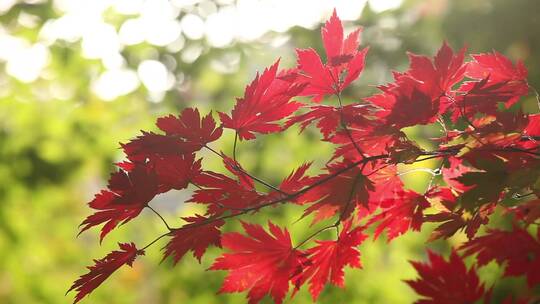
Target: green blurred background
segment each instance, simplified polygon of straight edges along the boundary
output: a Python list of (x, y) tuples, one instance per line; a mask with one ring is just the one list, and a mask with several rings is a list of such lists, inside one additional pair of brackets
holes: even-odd
[[(530, 70), (530, 84), (540, 88), (540, 18), (540, 0), (395, 0), (345, 1), (123, 0), (0, 0), (0, 303), (71, 303), (73, 294), (63, 295), (94, 257), (99, 259), (121, 242), (133, 241), (142, 246), (164, 231), (162, 224), (154, 215), (145, 212), (137, 219), (111, 233), (100, 247), (96, 229), (77, 236), (79, 223), (92, 211), (85, 205), (105, 183), (113, 163), (123, 158), (118, 144), (136, 136), (140, 129), (151, 130), (157, 117), (194, 105), (202, 109), (228, 111), (256, 72), (281, 57), (282, 66), (294, 66), (294, 48), (314, 47), (321, 51), (320, 24), (336, 6), (348, 30), (360, 25), (364, 27), (362, 46), (370, 46), (366, 70), (353, 87), (346, 92), (350, 102), (375, 92), (374, 86), (390, 80), (391, 70), (404, 70), (407, 66), (406, 51), (432, 55), (446, 39), (455, 49), (467, 45), (471, 53), (498, 50), (513, 59), (523, 59)], [(120, 269), (83, 303), (244, 303), (244, 294), (216, 295), (224, 273), (205, 271), (219, 252), (211, 249), (200, 266), (192, 256), (187, 256), (174, 268), (169, 260), (159, 265), (162, 243), (152, 247), (130, 268)], [(423, 258), (427, 234), (411, 233), (387, 244), (385, 240), (367, 241), (361, 246), (364, 270), (346, 270), (346, 289), (327, 288), (320, 297), (319, 303), (411, 303), (416, 297), (402, 281), (416, 275), (407, 260)], [(298, 165), (314, 158), (319, 166), (329, 157), (332, 148), (320, 142), (317, 132), (308, 131), (299, 137), (293, 128), (284, 134), (268, 136), (255, 142), (241, 143), (239, 153), (240, 162), (252, 172), (276, 183)], [(302, 210), (296, 207), (280, 207), (262, 212), (251, 220), (263, 223), (269, 218), (289, 228), (298, 241), (310, 233), (307, 219), (294, 224)], [(159, 196), (151, 203), (171, 222), (198, 209), (182, 203), (190, 195), (189, 190)], [(428, 176), (409, 173), (408, 186), (422, 191)], [(459, 235), (447, 242), (439, 241), (429, 246), (443, 251), (464, 238)], [(483, 270), (483, 276), (489, 284), (502, 272), (492, 265)], [(232, 137), (227, 133), (214, 147), (230, 153)], [(308, 292), (303, 289), (290, 303), (310, 303)], [(220, 161), (209, 154), (206, 167), (220, 169)], [(503, 286), (518, 286), (524, 282), (511, 279)], [(422, 131), (412, 130), (411, 136), (422, 137)]]

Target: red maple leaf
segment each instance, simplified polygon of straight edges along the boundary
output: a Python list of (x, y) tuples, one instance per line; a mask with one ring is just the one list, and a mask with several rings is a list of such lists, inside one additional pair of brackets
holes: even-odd
[(245, 172), (241, 165), (236, 161), (227, 156), (223, 153), (221, 153), (224, 165), (227, 170), (235, 175), (240, 185), (244, 187), (246, 189), (251, 189), (251, 190), (255, 189), (255, 187), (253, 179), (247, 174)]
[(318, 245), (307, 250), (308, 256), (308, 260), (307, 265), (303, 271), (296, 280), (294, 280), (297, 289), (308, 280), (310, 285), (309, 290), (315, 302), (323, 288), (329, 281), (333, 284), (340, 287), (344, 287), (344, 267), (349, 266), (355, 268), (361, 268), (360, 253), (357, 248), (367, 237), (363, 232), (363, 227), (357, 227), (351, 230), (351, 221), (346, 221), (337, 241), (317, 241)]
[(525, 131), (526, 135), (533, 136), (540, 136), (540, 114), (536, 114), (534, 115), (530, 115), (528, 118), (528, 123), (524, 131)]
[(292, 193), (296, 192), (300, 190), (311, 183), (314, 179), (311, 177), (305, 175), (307, 171), (311, 165), (311, 163), (305, 163), (292, 172), (289, 176), (282, 181), (279, 187), (279, 189), (283, 191), (288, 193)]
[(186, 188), (191, 181), (197, 176), (201, 174), (201, 159), (195, 161), (195, 154), (184, 154), (182, 155), (173, 155), (159, 158), (152, 160), (153, 169), (155, 170), (159, 183), (159, 192), (161, 193), (166, 192), (172, 189), (180, 190)]
[(384, 119), (384, 123), (378, 128), (378, 132), (384, 134), (398, 130), (405, 127), (423, 124), (427, 124), (435, 122), (440, 109), (440, 99), (433, 100), (429, 94), (421, 90), (418, 85), (418, 81), (408, 78), (402, 77), (397, 80), (397, 84), (393, 84), (388, 86), (378, 86), (384, 93), (375, 95), (365, 99), (383, 110), (378, 112), (380, 119)]
[(492, 204), (482, 205), (479, 210), (472, 214), (468, 212), (457, 203), (457, 198), (450, 188), (437, 187), (431, 190), (427, 195), (430, 199), (438, 201), (440, 205), (438, 213), (425, 215), (423, 221), (430, 222), (441, 223), (438, 227), (433, 230), (428, 241), (432, 241), (442, 238), (448, 238), (452, 236), (459, 230), (464, 230), (468, 238), (472, 239), (482, 225), (488, 224), (490, 215), (494, 212), (496, 205)]
[(465, 243), (459, 250), (463, 250), (464, 256), (468, 256), (478, 254), (476, 258), (479, 266), (483, 266), (494, 260), (499, 264), (506, 263), (504, 276), (520, 276), (525, 275), (529, 286), (532, 287), (540, 283), (540, 274), (537, 269), (540, 269), (540, 242), (525, 230), (516, 226), (512, 231), (505, 231), (493, 229), (488, 231), (488, 234), (476, 238)]
[(414, 280), (406, 280), (405, 282), (419, 294), (425, 298), (414, 302), (417, 304), (461, 304), (474, 303), (486, 296), (483, 284), (480, 284), (476, 269), (473, 267), (467, 271), (465, 264), (455, 251), (452, 251), (448, 262), (441, 256), (431, 251), (428, 251), (429, 263), (424, 263), (412, 261), (411, 263), (418, 273), (421, 278)]
[(181, 218), (189, 223), (172, 232), (172, 238), (165, 248), (164, 259), (169, 256), (173, 255), (175, 265), (188, 251), (191, 250), (200, 263), (201, 259), (207, 248), (211, 245), (221, 247), (220, 239), (221, 235), (219, 228), (226, 223), (222, 220), (217, 220), (208, 222), (208, 218), (198, 215)]
[(231, 251), (218, 258), (210, 268), (212, 270), (230, 270), (219, 292), (224, 293), (240, 292), (248, 290), (248, 299), (250, 304), (259, 303), (266, 294), (270, 295), (276, 303), (281, 304), (289, 288), (289, 280), (298, 272), (303, 263), (303, 253), (292, 247), (290, 236), (286, 229), (281, 229), (277, 226), (269, 222), (270, 235), (259, 225), (241, 222), (248, 236), (235, 232), (224, 234), (221, 242), (223, 246)]
[(334, 10), (333, 14), (323, 27), (321, 31), (323, 42), (327, 57), (327, 63), (323, 64), (320, 57), (314, 49), (297, 50), (298, 62), (296, 81), (309, 84), (301, 93), (304, 96), (314, 96), (314, 101), (320, 101), (324, 95), (331, 94), (338, 94), (360, 75), (363, 69), (368, 48), (358, 51), (360, 40), (361, 29), (358, 29), (350, 34), (344, 39), (343, 28), (341, 21)]
[(449, 157), (448, 159), (449, 167), (442, 167), (441, 171), (444, 182), (453, 189), (458, 192), (462, 193), (472, 188), (471, 186), (466, 186), (459, 182), (457, 178), (468, 172), (472, 172), (472, 169), (464, 164), (462, 159), (454, 157)]
[(375, 239), (385, 230), (387, 231), (388, 241), (390, 241), (411, 229), (419, 232), (423, 221), (423, 211), (430, 206), (430, 205), (424, 196), (409, 190), (403, 190), (390, 199), (382, 201), (380, 205), (382, 211), (378, 214), (369, 219), (368, 226), (379, 222), (374, 234)]
[[(445, 41), (431, 62), (428, 57), (409, 53), (410, 67), (408, 71), (403, 74), (399, 74), (399, 77), (410, 77), (418, 81), (417, 86), (421, 91), (427, 93), (433, 99), (437, 99), (446, 96), (453, 85), (462, 80), (468, 64), (463, 64), (465, 48), (462, 48), (459, 53), (455, 54)], [(444, 100), (441, 104), (447, 103)]]
[(139, 136), (125, 144), (121, 144), (122, 147), (129, 160), (133, 162), (145, 162), (148, 158), (163, 157), (174, 155), (190, 154), (198, 150), (197, 146), (184, 141), (180, 138), (175, 136), (170, 136), (158, 134), (151, 132), (142, 131), (142, 135)]
[[(298, 198), (298, 202), (303, 204), (315, 202), (305, 210), (304, 215), (305, 216), (313, 212), (317, 213), (313, 221), (314, 223), (332, 216), (339, 212), (341, 219), (346, 219), (351, 215), (358, 205), (367, 207), (369, 199), (369, 191), (373, 189), (373, 184), (362, 172), (360, 167), (355, 166), (340, 174), (317, 187), (313, 188)], [(329, 173), (320, 175), (315, 178), (315, 182), (326, 179), (352, 165), (347, 162), (340, 163), (328, 165), (326, 169)]]
[(498, 52), (491, 54), (482, 54), (472, 55), (474, 61), (469, 63), (465, 75), (478, 81), (468, 81), (462, 84), (458, 91), (455, 102), (461, 110), (453, 113), (454, 122), (460, 115), (465, 115), (471, 117), (477, 112), (496, 115), (498, 111), (497, 102), (504, 102), (507, 109), (518, 101), (520, 97), (528, 94), (529, 88), (527, 81), (527, 71), (522, 62), (518, 62), (515, 68), (510, 60)]
[(529, 201), (521, 203), (519, 205), (509, 208), (508, 211), (513, 212), (520, 220), (524, 221), (525, 224), (529, 225), (535, 223), (540, 217), (540, 199), (534, 199)]
[(82, 228), (80, 233), (94, 226), (105, 223), (101, 230), (100, 241), (113, 229), (120, 223), (124, 224), (139, 215), (142, 210), (159, 192), (158, 188), (159, 184), (158, 179), (154, 172), (142, 165), (138, 165), (128, 172), (120, 170), (111, 175), (108, 186), (108, 190), (103, 190), (99, 193), (95, 195), (95, 197), (89, 204), (90, 207), (99, 211), (87, 217), (81, 224)]
[(119, 243), (120, 251), (113, 251), (100, 260), (94, 260), (95, 264), (88, 267), (89, 272), (83, 275), (73, 283), (73, 284), (67, 292), (74, 290), (77, 292), (74, 303), (78, 302), (95, 289), (108, 278), (111, 274), (124, 265), (132, 266), (132, 264), (138, 255), (144, 255), (144, 250), (137, 249), (134, 243)]
[(350, 104), (342, 107), (341, 109), (336, 107), (323, 105), (317, 105), (309, 107), (309, 112), (295, 116), (288, 120), (285, 127), (288, 127), (294, 124), (299, 123), (302, 132), (309, 124), (316, 122), (316, 126), (323, 135), (324, 139), (329, 139), (334, 134), (342, 129), (342, 125), (358, 128), (370, 129), (374, 123), (372, 120), (375, 117), (372, 113), (374, 108), (369, 105), (363, 104)]
[(286, 118), (297, 110), (302, 104), (290, 100), (303, 90), (305, 84), (298, 84), (283, 80), (276, 76), (279, 64), (279, 60), (269, 68), (265, 69), (261, 76), (258, 73), (254, 80), (245, 88), (244, 98), (238, 98), (235, 106), (232, 111), (231, 115), (219, 112), (220, 118), (224, 127), (236, 130), (240, 139), (250, 140), (255, 138), (255, 133), (261, 133), (265, 134), (282, 131), (281, 126), (276, 122), (282, 119)]
[(526, 79), (528, 74), (527, 70), (522, 61), (517, 62), (516, 66), (505, 56), (498, 52), (495, 51), (491, 54), (487, 53), (471, 55), (474, 61), (469, 63), (466, 72), (467, 76), (474, 79), (484, 79), (489, 78), (488, 83), (512, 82), (513, 81), (520, 83), (526, 87), (527, 83)]
[(187, 143), (191, 144), (198, 150), (208, 143), (217, 140), (222, 134), (222, 127), (216, 127), (215, 121), (210, 113), (201, 119), (198, 109), (185, 108), (178, 117), (171, 115), (164, 117), (158, 118), (156, 125), (169, 136), (174, 136), (182, 139)]
[(243, 173), (244, 169), (234, 160), (222, 154), (224, 164), (227, 169), (236, 176), (236, 180), (225, 175), (210, 171), (204, 171), (195, 177), (193, 182), (199, 189), (195, 191), (192, 197), (189, 201), (197, 203), (208, 204), (207, 214), (214, 215), (219, 215), (226, 211), (230, 211), (235, 212), (262, 202), (265, 196), (256, 191), (253, 180), (247, 174)]

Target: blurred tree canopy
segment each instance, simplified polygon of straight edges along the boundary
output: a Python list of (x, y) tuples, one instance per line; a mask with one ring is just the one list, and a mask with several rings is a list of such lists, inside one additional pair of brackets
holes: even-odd
[[(319, 22), (330, 14), (333, 3), (320, 5), (320, 12), (294, 10), (303, 3), (278, 6), (277, 15), (298, 16), (298, 21), (254, 33), (210, 35), (211, 30), (229, 17), (227, 13), (250, 1), (149, 0), (145, 1), (83, 1), (3, 0), (0, 8), (0, 303), (71, 303), (71, 297), (63, 294), (93, 257), (100, 257), (116, 246), (115, 241), (135, 240), (144, 243), (161, 232), (160, 222), (149, 213), (115, 233), (100, 247), (94, 232), (87, 232), (77, 238), (77, 226), (89, 212), (85, 204), (105, 183), (113, 163), (120, 160), (118, 144), (136, 136), (140, 129), (151, 130), (156, 118), (194, 104), (200, 107), (227, 110), (253, 76), (281, 56), (284, 67), (293, 65), (295, 48), (312, 47), (321, 48)], [(496, 50), (516, 59), (524, 60), (529, 69), (531, 86), (540, 87), (540, 46), (540, 2), (536, 0), (424, 0), (385, 1), (373, 0), (368, 3), (361, 1), (349, 10), (350, 26), (364, 26), (362, 46), (370, 46), (366, 70), (353, 88), (346, 92), (350, 100), (365, 97), (376, 91), (375, 86), (390, 80), (392, 70), (405, 70), (407, 63), (406, 51), (431, 55), (446, 39), (455, 49), (467, 45), (471, 53)], [(243, 295), (215, 296), (222, 275), (204, 273), (215, 254), (211, 253), (200, 266), (193, 258), (186, 258), (174, 268), (169, 261), (159, 265), (160, 251), (155, 247), (131, 269), (123, 269), (90, 297), (87, 303), (242, 303)], [(321, 296), (320, 303), (411, 303), (414, 299), (413, 292), (400, 280), (411, 278), (415, 273), (406, 261), (423, 255), (425, 235), (411, 233), (390, 244), (383, 241), (367, 242), (361, 247), (364, 269), (349, 271), (346, 290), (328, 289)], [(297, 137), (297, 129), (240, 146), (240, 160), (250, 170), (273, 181), (287, 174), (293, 167), (316, 155), (324, 159), (330, 150), (311, 132)], [(161, 197), (153, 204), (171, 219), (193, 211), (184, 209), (182, 202), (190, 193), (186, 191)], [(293, 224), (297, 210), (291, 208), (259, 214), (259, 220), (269, 216), (301, 235), (301, 227)], [(293, 301), (300, 303), (309, 302), (309, 295), (303, 289)], [(232, 145), (232, 137), (219, 143), (219, 148), (229, 152)], [(497, 267), (488, 267), (485, 273), (487, 279), (497, 277)], [(412, 187), (423, 187), (424, 176), (407, 182)], [(441, 250), (449, 248), (449, 244), (441, 241), (432, 245)], [(521, 283), (509, 279), (504, 288), (511, 289)], [(145, 31), (145, 25), (160, 21), (152, 31)], [(255, 10), (266, 1), (254, 1)], [(253, 27), (264, 21), (252, 18)], [(220, 166), (218, 159), (206, 166)], [(381, 8), (380, 2), (389, 2), (388, 6)], [(307, 19), (301, 14), (314, 15)]]

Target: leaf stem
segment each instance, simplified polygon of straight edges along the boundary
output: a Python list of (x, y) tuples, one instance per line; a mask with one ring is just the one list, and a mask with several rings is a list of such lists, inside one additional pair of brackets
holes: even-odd
[[(251, 174), (244, 170), (240, 167), (235, 164), (230, 164), (233, 169), (247, 176), (265, 186), (273, 190), (285, 195), (289, 195), (290, 194), (278, 188), (259, 178)], [(226, 161), (227, 161), (225, 157), (220, 153), (210, 147), (206, 145), (204, 147), (208, 149), (215, 154), (219, 156)]]
[(155, 214), (159, 217), (169, 231), (171, 231), (173, 230), (169, 225), (165, 219), (164, 219), (162, 215), (149, 205), (147, 203), (146, 207), (148, 208)]

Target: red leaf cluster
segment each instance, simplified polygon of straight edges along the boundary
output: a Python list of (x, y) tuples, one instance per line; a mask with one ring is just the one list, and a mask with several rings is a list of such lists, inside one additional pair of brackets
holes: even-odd
[[(230, 113), (219, 112), (219, 123), (210, 113), (203, 116), (194, 108), (185, 109), (178, 115), (159, 118), (156, 124), (161, 132), (147, 132), (122, 145), (126, 158), (111, 176), (107, 186), (88, 205), (95, 211), (83, 221), (81, 232), (102, 224), (100, 240), (116, 227), (135, 218), (147, 207), (164, 223), (166, 231), (148, 244), (144, 249), (164, 238), (168, 239), (162, 255), (178, 263), (189, 251), (200, 262), (209, 246), (226, 249), (209, 269), (229, 271), (220, 292), (247, 292), (248, 303), (258, 303), (266, 296), (281, 304), (292, 285), (294, 294), (305, 284), (315, 302), (327, 284), (344, 287), (344, 267), (361, 268), (359, 246), (372, 234), (374, 240), (384, 233), (388, 242), (403, 234), (426, 229), (424, 223), (436, 224), (428, 241), (441, 241), (463, 231), (468, 240), (459, 249), (463, 257), (476, 255), (477, 264), (468, 269), (455, 250), (448, 260), (428, 250), (429, 263), (412, 262), (420, 277), (406, 282), (423, 298), (416, 303), (471, 303), (481, 300), (490, 301), (491, 289), (485, 288), (476, 272), (477, 268), (495, 260), (505, 270), (503, 276), (519, 276), (527, 279), (526, 293), (515, 296), (521, 300), (532, 299), (540, 280), (540, 237), (530, 234), (540, 219), (540, 144), (540, 115), (523, 113), (518, 107), (530, 90), (524, 63), (514, 64), (500, 53), (476, 54), (467, 61), (464, 48), (456, 52), (444, 42), (433, 58), (409, 53), (410, 67), (403, 72), (393, 72), (393, 82), (378, 86), (380, 93), (358, 100), (345, 99), (346, 90), (364, 69), (367, 48), (359, 49), (361, 28), (345, 36), (342, 22), (334, 11), (321, 32), (326, 57), (324, 61), (314, 49), (298, 50), (296, 68), (279, 71), (279, 60), (252, 79)], [(269, 182), (252, 174), (241, 165), (237, 145), (265, 134), (284, 132), (296, 124), (301, 131), (313, 126), (333, 151), (320, 171), (308, 161), (281, 180)], [(288, 231), (269, 222), (267, 231), (259, 225), (241, 222), (246, 234), (227, 232), (235, 226), (228, 223), (259, 212), (267, 207), (275, 207), (290, 203), (303, 210), (300, 220), (312, 216), (309, 237), (294, 241)], [(92, 291), (117, 269), (145, 252), (127, 242), (89, 268), (90, 272), (81, 276), (69, 290), (77, 290), (76, 303)], [(184, 218), (181, 226), (173, 227), (149, 204), (158, 194), (188, 188), (192, 193), (186, 203), (199, 204), (205, 211)], [(429, 173), (431, 177), (424, 191), (416, 192), (406, 188), (399, 176), (416, 172)], [(442, 132), (425, 139), (430, 145), (420, 145), (402, 129), (413, 126), (424, 133), (438, 127)], [(203, 160), (211, 157), (222, 158), (224, 168), (220, 173), (203, 168)], [(402, 165), (416, 164), (429, 159), (437, 159), (439, 168), (419, 168), (403, 172)], [(230, 156), (209, 145), (222, 137), (234, 143)], [(515, 227), (511, 231), (481, 227), (509, 221)], [(334, 237), (322, 237), (328, 230), (335, 230)], [(513, 301), (510, 295), (505, 303)], [(306, 104), (298, 102), (303, 97)]]

